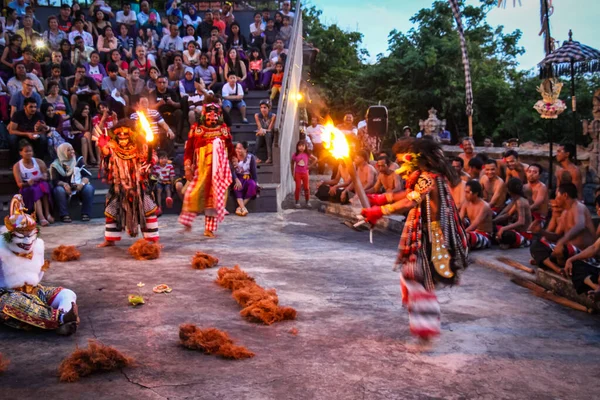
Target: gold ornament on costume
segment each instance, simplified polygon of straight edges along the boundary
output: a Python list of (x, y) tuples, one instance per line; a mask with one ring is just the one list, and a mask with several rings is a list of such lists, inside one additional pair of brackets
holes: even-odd
[(563, 84), (553, 77), (545, 80), (540, 85), (537, 91), (542, 94), (542, 100), (540, 100), (532, 107), (540, 114), (542, 119), (555, 119), (566, 109), (566, 105), (559, 97)]
[(414, 171), (418, 169), (418, 160), (421, 154), (409, 153), (405, 153), (398, 156), (397, 161), (402, 165), (394, 172), (402, 177), (410, 175)]
[(37, 224), (34, 216), (27, 213), (22, 196), (18, 194), (12, 198), (10, 205), (10, 211), (9, 215), (5, 217), (5, 225), (8, 231), (11, 232), (28, 233), (36, 229), (37, 229)]

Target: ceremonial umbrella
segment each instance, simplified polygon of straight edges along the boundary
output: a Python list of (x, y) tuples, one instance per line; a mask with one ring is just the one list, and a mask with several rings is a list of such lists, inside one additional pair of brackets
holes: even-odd
[(554, 72), (554, 75), (566, 75), (570, 74), (571, 82), (571, 91), (574, 132), (573, 132), (575, 144), (576, 144), (576, 121), (575, 117), (576, 109), (575, 82), (575, 73), (596, 72), (600, 71), (600, 51), (572, 39), (572, 32), (570, 29), (569, 34), (569, 40), (564, 42), (562, 46), (549, 54), (539, 63), (542, 75)]

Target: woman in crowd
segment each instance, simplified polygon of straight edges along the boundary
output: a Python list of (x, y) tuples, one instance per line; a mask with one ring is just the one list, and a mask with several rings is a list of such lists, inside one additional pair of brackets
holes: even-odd
[(4, 25), (4, 29), (9, 36), (15, 35), (17, 30), (20, 29), (17, 11), (16, 10), (9, 7), (7, 7), (6, 21)]
[(224, 76), (227, 77), (230, 71), (234, 72), (237, 78), (237, 82), (241, 85), (245, 92), (247, 92), (248, 88), (247, 73), (246, 66), (239, 56), (239, 51), (233, 48), (228, 51), (228, 59), (224, 71)]
[(41, 160), (34, 157), (33, 149), (30, 143), (24, 139), (19, 142), (19, 153), (22, 159), (13, 166), (13, 175), (19, 189), (19, 193), (23, 196), (25, 206), (28, 210), (35, 211), (38, 220), (42, 227), (54, 222), (51, 214), (50, 199), (50, 187), (48, 183), (48, 172), (45, 163)]
[(129, 99), (129, 104), (134, 106), (138, 102), (140, 97), (145, 94), (145, 81), (141, 77), (139, 68), (132, 66), (129, 71), (129, 75), (127, 79), (125, 92)]
[(256, 12), (254, 16), (254, 22), (250, 26), (250, 46), (252, 47), (261, 48), (264, 41), (265, 22), (262, 21), (262, 16), (260, 12)]
[(151, 67), (156, 66), (154, 62), (150, 57), (146, 55), (146, 50), (143, 44), (136, 47), (136, 56), (135, 60), (131, 63), (131, 67), (135, 67), (137, 68), (142, 79), (147, 79), (149, 71)]
[(117, 50), (119, 43), (115, 35), (111, 26), (107, 26), (104, 30), (104, 34), (99, 36), (97, 40), (97, 49), (101, 56), (101, 61), (106, 64), (109, 59), (109, 55), (112, 50)]
[(177, 88), (180, 80), (184, 78), (185, 74), (185, 67), (183, 64), (183, 58), (180, 53), (176, 53), (173, 57), (173, 63), (167, 67), (167, 72), (169, 83), (169, 88)]
[(108, 66), (111, 62), (118, 66), (118, 75), (124, 78), (127, 78), (128, 74), (129, 65), (128, 61), (122, 60), (121, 54), (118, 49), (115, 49), (110, 52), (109, 60), (108, 60), (105, 68), (108, 72)]
[(52, 15), (48, 19), (48, 29), (42, 35), (43, 40), (47, 43), (50, 50), (55, 51), (59, 51), (62, 40), (67, 39), (67, 34), (64, 32), (58, 29), (58, 21), (57, 17)]
[(80, 138), (80, 140), (83, 158), (86, 165), (97, 165), (96, 149), (91, 139), (93, 130), (92, 123), (92, 118), (90, 114), (90, 106), (84, 102), (80, 102), (71, 120), (71, 127), (73, 135)]
[(86, 64), (86, 71), (87, 75), (93, 78), (98, 86), (101, 87), (103, 78), (107, 76), (106, 70), (102, 64), (100, 64), (100, 55), (98, 51), (94, 50), (90, 55), (90, 62)]
[(72, 113), (70, 102), (66, 99), (60, 94), (60, 87), (58, 81), (49, 81), (47, 85), (47, 94), (43, 101), (53, 105), (56, 113), (62, 116), (66, 116), (68, 120), (70, 114)]
[(124, 24), (120, 24), (119, 27), (118, 45), (124, 59), (128, 61), (132, 60), (134, 54), (135, 46), (134, 39), (129, 36), (129, 28)]
[(160, 72), (158, 68), (156, 66), (152, 66), (150, 69), (149, 75), (148, 79), (146, 83), (146, 87), (148, 91), (155, 90), (156, 88), (156, 81), (159, 76), (160, 76)]
[(60, 51), (64, 60), (70, 62), (72, 62), (72, 51), (71, 44), (68, 39), (65, 39), (60, 42)]
[[(257, 133), (256, 152), (264, 146), (266, 146), (267, 160), (264, 162), (268, 164), (272, 162), (273, 131), (276, 117), (276, 115), (270, 111), (271, 109), (270, 103), (267, 99), (260, 102), (260, 112), (255, 114), (255, 121), (257, 125)], [(259, 158), (257, 162), (262, 162)]]
[(239, 216), (245, 216), (249, 213), (246, 207), (250, 200), (256, 197), (258, 189), (256, 159), (254, 155), (248, 153), (248, 143), (244, 141), (236, 144), (233, 162), (235, 170), (234, 189), (234, 193), (238, 206), (235, 213)]
[(215, 46), (214, 50), (211, 55), (210, 65), (216, 70), (217, 76), (217, 82), (224, 84), (225, 83), (224, 72), (225, 67), (226, 63), (225, 51), (222, 43), (218, 42)]
[(136, 50), (136, 55), (137, 57), (138, 48), (142, 47), (145, 51), (145, 55), (144, 58), (148, 58), (154, 63), (156, 59), (157, 53), (157, 47), (159, 44), (159, 39), (157, 33), (151, 29), (140, 28), (138, 31), (138, 35), (135, 40)]
[(77, 157), (73, 147), (68, 143), (64, 143), (58, 147), (57, 154), (57, 159), (50, 165), (50, 176), (54, 187), (53, 192), (53, 196), (58, 208), (61, 221), (69, 224), (72, 220), (68, 210), (69, 201), (71, 197), (77, 197), (82, 202), (81, 215), (81, 220), (85, 222), (90, 220), (95, 189), (90, 183), (91, 173), (86, 169), (83, 161), (83, 157)]
[(10, 37), (8, 46), (5, 47), (0, 60), (0, 75), (6, 83), (14, 74), (14, 67), (17, 62), (23, 59), (21, 46), (23, 40), (21, 36), (17, 35), (14, 35)]
[(201, 52), (197, 49), (198, 45), (196, 41), (191, 41), (187, 43), (187, 49), (183, 53), (183, 61), (184, 65), (194, 68), (199, 64)]
[(279, 11), (275, 13), (274, 18), (275, 24), (275, 28), (278, 32), (280, 29), (283, 25), (283, 14)]
[(194, 71), (195, 76), (203, 81), (205, 86), (206, 90), (212, 90), (214, 91), (213, 87), (217, 81), (217, 77), (215, 69), (209, 65), (208, 57), (205, 53), (200, 56), (200, 65), (197, 66)]
[(241, 33), (241, 29), (239, 23), (233, 22), (230, 27), (231, 34), (228, 37), (226, 45), (227, 49), (237, 49), (240, 53), (240, 57), (245, 59), (245, 51), (247, 50), (248, 46), (246, 39)]
[(257, 88), (264, 89), (262, 86), (262, 80), (263, 60), (258, 49), (254, 48), (250, 50), (249, 65), (249, 77), (248, 75), (249, 88), (253, 90)]
[(196, 8), (192, 5), (188, 5), (188, 7), (186, 13), (183, 18), (183, 23), (184, 27), (191, 26), (196, 30), (201, 22), (202, 22), (202, 18), (198, 15)]
[(184, 48), (187, 48), (188, 43), (193, 42), (197, 42), (202, 43), (202, 38), (200, 37), (195, 36), (195, 30), (193, 26), (192, 25), (188, 25), (185, 29), (185, 31), (186, 35), (182, 37), (183, 45)]
[(104, 35), (104, 31), (106, 27), (111, 26), (111, 24), (108, 19), (104, 12), (98, 9), (95, 13), (95, 19), (92, 25), (92, 34), (95, 40), (100, 36)]
[(51, 157), (53, 160), (57, 155), (57, 149), (61, 144), (65, 143), (65, 139), (62, 135), (62, 117), (58, 114), (55, 113), (55, 109), (53, 105), (49, 103), (43, 102), (41, 108), (41, 112), (45, 119), (45, 123), (50, 129), (48, 136), (48, 150)]

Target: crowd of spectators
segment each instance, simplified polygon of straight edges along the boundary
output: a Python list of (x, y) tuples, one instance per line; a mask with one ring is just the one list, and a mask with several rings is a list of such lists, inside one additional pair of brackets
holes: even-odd
[[(250, 89), (270, 90), (270, 99), (261, 103), (261, 111), (255, 115), (258, 146), (267, 148), (267, 160), (253, 159), (255, 163), (271, 163), (274, 121), (271, 104), (277, 100), (281, 86), (294, 15), (289, 1), (283, 1), (281, 11), (274, 12), (266, 9), (256, 13), (246, 36), (236, 20), (231, 2), (224, 2), (222, 9), (207, 10), (201, 13), (190, 3), (168, 0), (162, 12), (150, 8), (148, 1), (141, 1), (137, 14), (126, 1), (117, 13), (102, 0), (95, 0), (87, 11), (77, 3), (61, 5), (56, 14), (47, 18), (45, 30), (35, 16), (34, 9), (22, 0), (10, 2), (5, 19), (0, 19), (0, 116), (6, 128), (3, 137), (15, 164), (14, 174), (22, 192), (29, 186), (26, 168), (40, 169), (35, 182), (54, 183), (31, 198), (42, 222), (52, 222), (52, 200), (59, 209), (60, 219), (68, 223), (71, 219), (62, 203), (64, 185), (52, 179), (47, 166), (61, 159), (59, 149), (65, 143), (73, 150), (63, 150), (63, 161), (75, 159), (78, 173), (101, 163), (96, 140), (122, 118), (136, 119), (138, 110), (146, 114), (158, 139), (158, 150), (172, 163), (176, 143), (184, 143), (187, 137), (186, 125), (191, 127), (199, 118), (205, 96), (209, 95), (221, 103), (226, 124), (231, 125), (230, 111), (238, 109), (243, 123), (248, 124), (245, 96)], [(163, 181), (158, 199), (166, 195), (167, 207), (172, 204), (171, 190), (167, 191)], [(240, 204), (240, 215), (247, 209)], [(32, 157), (24, 158), (23, 151)]]

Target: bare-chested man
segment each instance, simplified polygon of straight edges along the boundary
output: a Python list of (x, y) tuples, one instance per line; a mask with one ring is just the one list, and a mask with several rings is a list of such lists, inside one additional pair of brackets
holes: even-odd
[(483, 170), (484, 163), (483, 163), (482, 159), (476, 156), (469, 161), (468, 166), (471, 175), (471, 179), (479, 181), (482, 174)]
[[(355, 154), (354, 160), (358, 180), (360, 181), (365, 191), (370, 190), (375, 184), (377, 176), (377, 172), (373, 166), (368, 163), (369, 157), (368, 152), (362, 150)], [(340, 199), (343, 204), (350, 198), (349, 193), (354, 191), (354, 183), (351, 183), (342, 191)]]
[(378, 173), (375, 185), (370, 189), (365, 192), (369, 194), (390, 193), (395, 193), (402, 190), (402, 183), (399, 176), (394, 171), (391, 167), (391, 162), (387, 156), (384, 155), (379, 157), (375, 166), (379, 172)]
[(452, 166), (456, 171), (459, 176), (464, 182), (468, 182), (471, 178), (469, 174), (464, 171), (464, 165), (465, 163), (463, 159), (459, 157), (456, 157), (452, 159)]
[(462, 145), (463, 153), (459, 154), (459, 157), (463, 160), (464, 164), (463, 165), (466, 173), (470, 174), (468, 167), (469, 161), (476, 156), (474, 150), (475, 145), (473, 139), (469, 137), (465, 137), (462, 141)]
[(587, 293), (595, 301), (600, 301), (600, 270), (594, 261), (600, 259), (600, 237), (595, 243), (579, 253), (569, 258), (565, 264), (565, 275), (571, 278), (574, 287), (579, 294)]
[(516, 150), (507, 150), (504, 154), (504, 162), (506, 166), (506, 182), (511, 178), (519, 178), (523, 182), (527, 182), (526, 171), (529, 165), (519, 162), (519, 156)]
[(487, 203), (481, 198), (483, 191), (482, 187), (478, 181), (472, 180), (466, 183), (465, 192), (465, 200), (460, 210), (460, 217), (466, 227), (465, 231), (467, 235), (470, 249), (473, 250), (487, 248), (491, 247), (491, 242), (493, 231), (493, 212)]
[(539, 180), (543, 169), (539, 164), (533, 163), (527, 169), (527, 183), (524, 187), (524, 192), (531, 206), (532, 217), (535, 221), (539, 220), (543, 222), (545, 221), (548, 213), (548, 191), (546, 185)]
[(579, 169), (573, 162), (573, 158), (575, 154), (575, 146), (572, 144), (564, 144), (558, 146), (556, 158), (560, 165), (556, 170), (556, 175), (557, 185), (559, 186), (564, 183), (573, 183), (577, 188), (578, 194), (577, 199), (582, 200), (583, 198), (583, 188), (581, 171)]
[(497, 174), (497, 161), (490, 159), (485, 162), (484, 175), (480, 180), (483, 190), (483, 198), (490, 206), (492, 210), (496, 213), (500, 212), (503, 208), (506, 200), (506, 196), (507, 192), (505, 183)]
[(527, 247), (531, 244), (531, 240), (533, 236), (527, 229), (531, 224), (532, 220), (529, 202), (525, 197), (523, 191), (523, 184), (521, 180), (517, 178), (511, 178), (506, 185), (507, 190), (511, 200), (510, 204), (494, 219), (494, 223), (500, 224), (513, 221), (505, 226), (499, 227), (497, 234), (497, 239), (502, 249), (523, 247)]
[(541, 224), (538, 220), (530, 226), (532, 231), (541, 235), (540, 239), (535, 241), (531, 248), (531, 255), (538, 266), (548, 268), (559, 274), (564, 274), (562, 269), (567, 259), (593, 244), (595, 237), (595, 228), (589, 211), (585, 205), (577, 201), (577, 187), (572, 183), (563, 183), (558, 187), (557, 196), (555, 200), (556, 206), (564, 210), (558, 220), (558, 225), (554, 233), (541, 229)]

